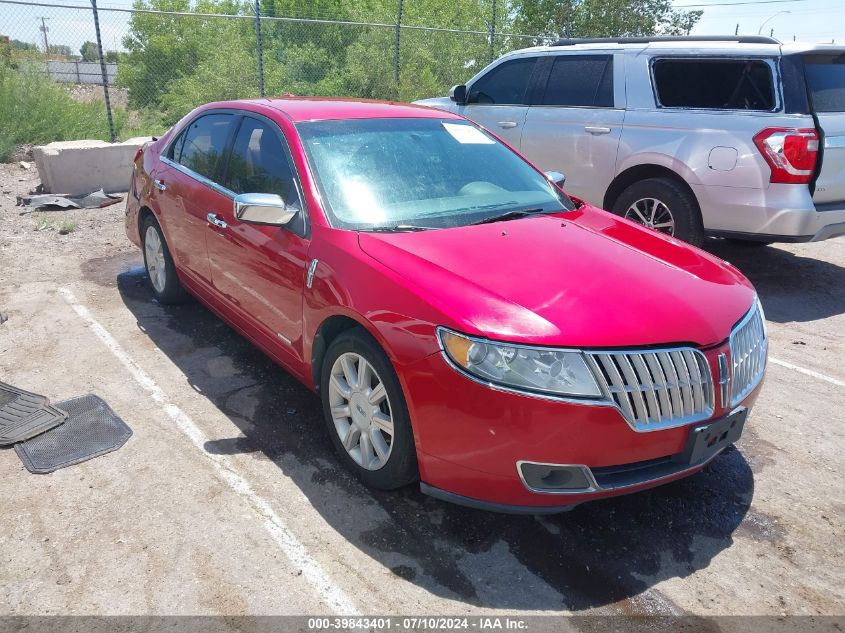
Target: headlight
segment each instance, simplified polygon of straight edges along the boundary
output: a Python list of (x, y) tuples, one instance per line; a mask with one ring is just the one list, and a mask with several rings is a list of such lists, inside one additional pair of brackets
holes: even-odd
[(539, 348), (474, 339), (440, 328), (438, 332), (442, 348), (454, 365), (469, 374), (486, 382), (521, 390), (553, 395), (592, 398), (603, 397), (599, 387), (582, 354), (576, 351), (560, 351), (548, 348)]

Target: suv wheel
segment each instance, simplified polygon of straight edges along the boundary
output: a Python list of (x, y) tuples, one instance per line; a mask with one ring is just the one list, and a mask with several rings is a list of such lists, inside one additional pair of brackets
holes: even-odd
[(703, 242), (704, 234), (701, 217), (696, 201), (676, 182), (667, 178), (650, 178), (635, 183), (626, 188), (617, 199), (612, 209), (614, 213), (653, 229), (675, 237), (697, 246)]
[(340, 458), (367, 486), (386, 490), (398, 488), (418, 479), (416, 453), (408, 411), (400, 383), (388, 357), (375, 340), (359, 327), (339, 335), (330, 345), (325, 355), (322, 368), (320, 390), (325, 419), (331, 439)]

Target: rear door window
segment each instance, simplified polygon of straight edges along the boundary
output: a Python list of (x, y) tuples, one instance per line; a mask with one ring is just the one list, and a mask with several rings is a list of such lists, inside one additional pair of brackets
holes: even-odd
[(540, 105), (595, 107), (613, 107), (613, 59), (611, 55), (561, 55), (555, 57)]
[(804, 55), (805, 74), (814, 111), (819, 112), (845, 112), (845, 54), (836, 55)]
[(174, 160), (184, 166), (198, 174), (213, 181), (217, 181), (222, 164), (221, 159), (225, 153), (235, 117), (231, 114), (223, 113), (215, 113), (202, 116), (193, 121), (183, 133), (184, 138), (178, 158), (174, 154)]
[(504, 62), (491, 70), (480, 78), (470, 87), (467, 99), (467, 103), (491, 104), (526, 105), (529, 85), (537, 59), (533, 57), (525, 57)]
[(771, 66), (763, 59), (692, 59), (664, 58), (653, 61), (653, 77), (658, 104), (663, 107), (709, 109), (769, 111), (775, 109), (775, 93)]

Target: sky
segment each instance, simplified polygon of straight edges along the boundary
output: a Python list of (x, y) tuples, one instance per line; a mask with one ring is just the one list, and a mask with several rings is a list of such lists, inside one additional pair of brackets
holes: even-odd
[[(739, 34), (756, 34), (765, 21), (763, 33), (768, 35), (773, 28), (775, 37), (786, 42), (795, 38), (800, 41), (845, 43), (845, 0), (671, 0), (676, 8), (702, 9), (705, 13), (693, 30), (692, 35), (733, 34), (739, 24)], [(39, 16), (47, 17), (49, 44), (68, 44), (76, 54), (83, 41), (95, 39), (89, 3), (85, 0), (24, 0), (27, 4), (9, 4), (0, 0), (0, 33), (43, 47)], [(120, 42), (127, 29), (128, 13), (101, 11), (100, 16), (103, 45), (106, 50), (121, 50)], [(114, 7), (129, 8), (133, 0), (99, 0), (98, 5), (103, 9)], [(64, 5), (60, 8), (35, 6), (35, 2)]]
[(768, 35), (773, 28), (775, 37), (783, 41), (792, 41), (794, 36), (798, 41), (829, 42), (833, 39), (838, 43), (845, 43), (845, 0), (674, 0), (673, 5), (677, 8), (701, 9), (705, 13), (692, 31), (692, 35), (733, 34), (739, 24), (739, 34), (756, 34), (765, 21), (771, 18), (763, 27), (763, 34)]

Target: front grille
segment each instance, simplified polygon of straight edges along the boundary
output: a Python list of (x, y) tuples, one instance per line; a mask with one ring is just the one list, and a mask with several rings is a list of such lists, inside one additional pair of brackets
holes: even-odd
[(730, 406), (734, 406), (744, 399), (761, 381), (765, 368), (767, 348), (767, 341), (762, 311), (758, 302), (754, 307), (739, 323), (731, 333), (730, 340), (731, 365)]
[(677, 349), (606, 352), (588, 352), (586, 356), (605, 396), (615, 404), (632, 427), (638, 431), (648, 431), (668, 428), (702, 420), (711, 416), (714, 409), (714, 394), (712, 376), (707, 360), (701, 352), (693, 348), (675, 348)]

